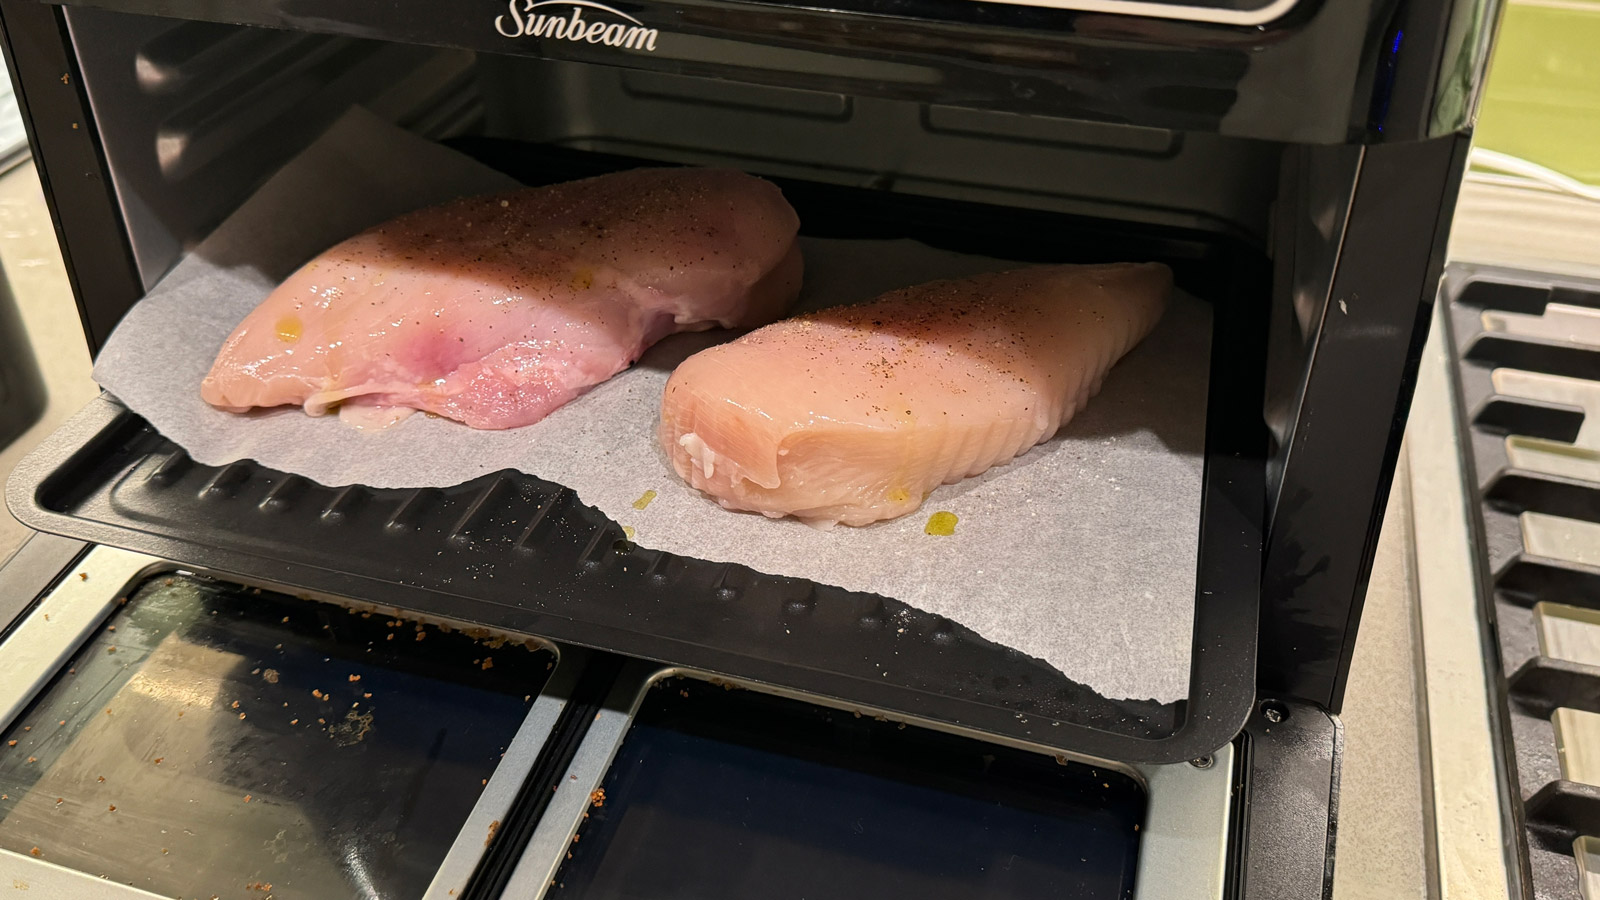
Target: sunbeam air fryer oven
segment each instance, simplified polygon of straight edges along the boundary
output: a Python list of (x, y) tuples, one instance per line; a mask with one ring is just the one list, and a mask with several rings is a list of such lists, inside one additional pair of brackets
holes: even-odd
[[(33, 667), (0, 718), (30, 762), (0, 765), (0, 841), (7, 873), (70, 893), (120, 882), (161, 894), (227, 893), (173, 873), (213, 873), (232, 895), (323, 896), (850, 896), (1319, 897), (1330, 885), (1338, 791), (1339, 709), (1496, 14), (1490, 0), (840, 0), (825, 7), (773, 2), (613, 0), (346, 3), (247, 0), (0, 0), (9, 61), (91, 349), (198, 241), (354, 105), (535, 185), (652, 162), (736, 165), (779, 182), (813, 236), (904, 239), (1022, 261), (1163, 260), (1213, 314), (1189, 696), (1174, 703), (1109, 699), (1040, 662), (896, 600), (648, 550), (561, 486), (509, 471), (443, 490), (332, 489), (247, 462), (199, 465), (111, 396), (95, 401), (15, 471), (6, 496), (14, 514), (44, 533), (2, 570), (13, 665)], [(164, 716), (179, 700), (254, 729), (261, 743), (192, 738), (218, 755), (198, 809), (234, 804), (193, 827), (176, 807), (145, 819), (182, 832), (207, 862), (172, 862), (177, 837), (132, 844), (105, 815), (193, 788), (171, 783), (108, 800), (88, 766), (127, 746), (145, 780), (172, 767), (138, 741), (178, 740), (173, 724), (113, 728), (123, 694)], [(235, 835), (240, 817), (316, 790), (262, 774), (272, 759), (315, 782), (353, 752), (373, 753), (374, 784), (341, 783), (366, 820), (323, 798)], [(490, 765), (451, 715), (457, 703), (495, 709)], [(283, 736), (315, 719), (326, 738), (308, 750)], [(72, 831), (48, 824), (54, 809), (80, 810)]]

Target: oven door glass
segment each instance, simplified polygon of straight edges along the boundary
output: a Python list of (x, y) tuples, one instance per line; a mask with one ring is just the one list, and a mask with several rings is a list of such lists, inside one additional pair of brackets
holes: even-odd
[(548, 675), (553, 653), (187, 575), (172, 573), (145, 580), (6, 731), (0, 749), (0, 847), (166, 896), (417, 898), (423, 894)]
[(1123, 898), (1131, 894), (1146, 800), (1141, 784), (1121, 773), (747, 690), (727, 690), (700, 680), (670, 679), (648, 692), (548, 894), (554, 897), (714, 900), (718, 898), (973, 900), (977, 898)]

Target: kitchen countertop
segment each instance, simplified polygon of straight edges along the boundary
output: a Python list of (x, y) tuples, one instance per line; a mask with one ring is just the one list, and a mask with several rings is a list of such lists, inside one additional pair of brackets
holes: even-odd
[[(0, 176), (0, 269), (8, 280), (45, 382), (49, 402), (40, 420), (9, 447), (0, 448), (0, 481), (38, 442), (99, 393), (89, 376), (91, 363), (77, 311), (38, 178), (31, 161), (25, 161)], [(9, 557), (32, 532), (13, 519), (0, 502), (0, 562)]]

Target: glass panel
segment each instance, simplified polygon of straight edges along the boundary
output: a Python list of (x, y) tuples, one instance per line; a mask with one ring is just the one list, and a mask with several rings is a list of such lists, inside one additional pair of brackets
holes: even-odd
[(549, 652), (195, 577), (173, 575), (146, 581), (7, 732), (0, 750), (0, 846), (168, 896), (416, 898), (422, 894), (547, 675), (554, 658)]
[(913, 728), (753, 692), (675, 678), (650, 691), (557, 878), (553, 896), (593, 898), (753, 898), (972, 900), (976, 898), (1123, 898), (1131, 891), (1145, 800), (1141, 786), (1125, 775), (931, 731)]

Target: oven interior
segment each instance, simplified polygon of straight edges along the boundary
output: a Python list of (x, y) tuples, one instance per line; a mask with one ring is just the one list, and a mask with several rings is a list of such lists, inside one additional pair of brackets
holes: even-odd
[[(773, 73), (788, 70), (900, 82), (917, 74), (879, 69), (897, 63), (732, 45), (719, 48), (725, 77), (745, 66), (763, 78), (712, 77), (146, 16), (75, 6), (64, 11), (136, 274), (145, 291), (271, 175), (355, 104), (534, 185), (647, 163), (732, 165), (777, 180), (802, 215), (804, 233), (835, 237), (912, 237), (934, 246), (1036, 263), (1160, 259), (1173, 267), (1180, 286), (1211, 305), (1214, 319), (1189, 697), (1173, 703), (1108, 699), (1041, 663), (897, 601), (650, 551), (556, 485), (508, 472), (442, 490), (331, 489), (244, 462), (218, 468), (198, 464), (111, 398), (95, 402), (17, 471), (7, 501), (34, 527), (181, 560), (203, 568), (482, 624), (908, 712), (1099, 758), (1166, 763), (1202, 757), (1235, 736), (1255, 706), (1262, 569), (1363, 155), (1361, 146), (1293, 144), (1195, 131), (1019, 114), (863, 92), (848, 94), (775, 85)], [(133, 300), (80, 295), (86, 335), (97, 348)], [(913, 636), (891, 680), (865, 662), (890, 652), (881, 625), (892, 616), (908, 622)], [(505, 577), (467, 590), (452, 576), (487, 563)], [(1314, 648), (1331, 672), (1345, 647)], [(799, 637), (776, 641), (774, 623)]]

